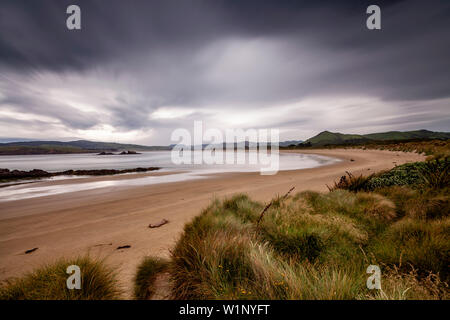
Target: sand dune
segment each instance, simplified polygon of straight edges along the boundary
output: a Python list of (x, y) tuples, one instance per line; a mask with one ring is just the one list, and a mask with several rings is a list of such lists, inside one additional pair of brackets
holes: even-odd
[[(113, 187), (0, 203), (0, 280), (19, 275), (49, 261), (62, 257), (66, 257), (88, 253), (94, 257), (106, 258), (109, 263), (117, 268), (121, 282), (128, 296), (131, 292), (132, 281), (137, 265), (145, 255), (168, 256), (169, 250), (181, 232), (185, 223), (201, 211), (213, 198), (226, 196), (239, 192), (245, 192), (257, 200), (268, 201), (277, 194), (282, 194), (295, 186), (295, 191), (308, 190), (327, 191), (326, 184), (330, 184), (347, 171), (367, 174), (390, 168), (397, 164), (424, 160), (424, 156), (412, 153), (371, 150), (336, 149), (326, 150), (300, 151), (304, 153), (311, 153), (341, 158), (341, 162), (317, 168), (292, 171), (281, 171), (273, 176), (262, 176), (257, 173), (242, 173), (220, 174), (208, 179), (186, 181), (145, 186)], [(170, 221), (160, 228), (149, 229), (148, 224), (158, 222), (164, 218)], [(40, 248), (30, 254), (24, 254), (25, 250), (37, 247)], [(118, 250), (116, 247), (130, 244), (131, 248)], [(44, 184), (65, 183), (61, 181), (38, 182)], [(91, 181), (100, 181), (108, 178), (94, 177)]]

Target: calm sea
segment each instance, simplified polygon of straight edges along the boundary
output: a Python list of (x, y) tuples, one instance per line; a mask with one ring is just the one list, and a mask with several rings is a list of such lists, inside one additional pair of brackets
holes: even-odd
[[(155, 151), (132, 155), (106, 155), (102, 156), (94, 154), (43, 155), (9, 156), (0, 156), (0, 168), (23, 170), (42, 169), (50, 172), (83, 169), (128, 169), (140, 167), (161, 167), (161, 171), (172, 173), (167, 175), (157, 176), (137, 177), (133, 179), (126, 179), (116, 180), (106, 178), (96, 182), (80, 182), (79, 178), (75, 184), (69, 181), (75, 177), (63, 176), (54, 177), (44, 180), (55, 180), (68, 179), (68, 184), (42, 185), (33, 183), (8, 186), (3, 185), (0, 189), (0, 202), (17, 200), (51, 195), (63, 193), (81, 191), (116, 186), (144, 185), (173, 182), (195, 179), (205, 179), (209, 174), (229, 172), (259, 172), (262, 166), (258, 164), (235, 164), (211, 165), (202, 164), (198, 165), (176, 165), (171, 161), (171, 151)], [(293, 170), (311, 168), (329, 164), (340, 161), (336, 159), (322, 156), (290, 153), (279, 153), (279, 170)]]

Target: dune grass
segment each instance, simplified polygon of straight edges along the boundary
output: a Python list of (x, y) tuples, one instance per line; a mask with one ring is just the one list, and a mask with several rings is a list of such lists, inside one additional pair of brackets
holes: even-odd
[(154, 288), (153, 284), (156, 279), (157, 275), (167, 269), (168, 265), (168, 261), (160, 258), (154, 257), (145, 257), (138, 267), (136, 275), (134, 279), (134, 295), (135, 299), (142, 300), (146, 300), (152, 297), (154, 293)]
[(401, 262), (405, 266), (414, 266), (418, 272), (425, 273), (433, 272), (440, 275), (443, 280), (450, 281), (448, 266), (450, 265), (450, 217), (445, 217), (447, 218), (424, 222), (423, 220), (417, 219), (405, 218), (395, 223), (381, 236), (379, 240), (373, 243), (370, 249), (379, 260), (388, 265), (394, 265)]
[[(276, 198), (258, 226), (258, 221), (264, 205), (253, 201), (243, 194), (221, 201), (216, 200), (187, 226), (173, 251), (170, 269), (173, 283), (172, 298), (177, 299), (435, 299), (448, 298), (448, 271), (450, 240), (448, 212), (426, 218), (411, 212), (412, 208), (403, 206), (409, 202), (385, 195), (389, 193), (385, 187), (384, 192), (354, 192), (338, 189), (325, 194), (314, 192), (302, 192), (284, 199)], [(378, 264), (382, 269), (383, 291), (366, 289), (366, 269), (369, 264)], [(414, 195), (418, 190), (410, 190)], [(393, 187), (394, 194), (399, 191)]]
[(363, 146), (357, 146), (358, 148), (388, 150), (392, 151), (413, 152), (422, 153), (428, 156), (428, 160), (446, 158), (450, 157), (450, 138), (445, 140), (435, 140), (413, 141), (408, 142), (394, 141), (390, 143), (385, 143), (381, 142), (375, 143), (368, 143)]
[(413, 189), (419, 189), (427, 191), (446, 189), (450, 187), (450, 157), (439, 159), (435, 159), (424, 162), (409, 163), (398, 166), (390, 170), (367, 176), (359, 175), (354, 175), (348, 172), (330, 187), (327, 188), (331, 191), (341, 189), (354, 192), (367, 191), (374, 191), (383, 187), (400, 186), (407, 186)]
[[(61, 259), (51, 264), (46, 265), (38, 269), (19, 278), (10, 280), (4, 283), (0, 287), (0, 300), (106, 300), (119, 299), (121, 292), (119, 289), (114, 271), (105, 265), (103, 261), (97, 260), (87, 257), (80, 257), (73, 259)], [(73, 289), (69, 290), (66, 283), (67, 279), (70, 275), (66, 273), (66, 268), (71, 265), (76, 265), (80, 267), (81, 273), (81, 289)]]
[(450, 300), (450, 295), (449, 288), (447, 283), (442, 281), (436, 274), (430, 273), (423, 275), (419, 275), (416, 269), (410, 265), (408, 266), (402, 266), (400, 263), (400, 269), (396, 264), (392, 267), (384, 266), (382, 285), (381, 290), (372, 290), (364, 295), (359, 296), (358, 299), (373, 300), (404, 300), (408, 299), (413, 300)]

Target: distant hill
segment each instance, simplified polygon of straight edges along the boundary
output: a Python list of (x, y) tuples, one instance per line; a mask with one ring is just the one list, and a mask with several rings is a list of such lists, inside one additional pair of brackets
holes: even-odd
[[(65, 142), (57, 141), (30, 141), (16, 142), (0, 143), (0, 155), (18, 155), (41, 154), (59, 154), (82, 153), (111, 152), (116, 152), (132, 150), (133, 151), (148, 151), (171, 150), (174, 145), (166, 146), (147, 146), (132, 144), (125, 144), (106, 142), (98, 142), (83, 140), (78, 140), (76, 141)], [(302, 140), (294, 140), (290, 141), (280, 142), (280, 146), (288, 146), (294, 144), (298, 144), (302, 142)], [(249, 147), (249, 142), (245, 142), (245, 146)]]
[(66, 142), (54, 141), (28, 141), (20, 142), (0, 143), (0, 155), (16, 155), (39, 154), (56, 154), (79, 153), (92, 153), (105, 151), (112, 152), (131, 150), (134, 151), (145, 151), (166, 150), (170, 150), (170, 146), (147, 146), (131, 144), (126, 144), (103, 142), (97, 142), (82, 140), (75, 141)]
[[(132, 144), (124, 144), (108, 142), (98, 142), (83, 140), (77, 140), (68, 142), (54, 141), (31, 141), (0, 143), (0, 155), (18, 155), (41, 154), (59, 154), (82, 153), (110, 152), (133, 151), (148, 151), (171, 150), (174, 145), (166, 146), (147, 146)], [(338, 145), (347, 144), (360, 144), (373, 141), (395, 141), (421, 139), (450, 139), (450, 133), (446, 132), (434, 132), (426, 130), (419, 130), (403, 132), (396, 131), (368, 134), (364, 135), (336, 133), (328, 131), (324, 131), (306, 141), (298, 140), (283, 141), (279, 143), (280, 147), (288, 147), (293, 145), (314, 146)], [(235, 149), (239, 144), (239, 148), (243, 147), (248, 148), (251, 143), (247, 141), (238, 143), (234, 143)], [(258, 145), (253, 142), (253, 146)]]
[(303, 142), (303, 140), (290, 140), (286, 141), (283, 141), (279, 143), (279, 146), (282, 147), (287, 147), (293, 145), (297, 145)]
[(425, 130), (419, 130), (415, 131), (405, 131), (407, 132), (394, 131), (379, 133), (367, 134), (365, 135), (336, 133), (328, 131), (324, 131), (313, 137), (305, 141), (305, 143), (309, 143), (313, 146), (318, 146), (342, 144), (355, 144), (373, 141), (385, 141), (423, 139), (450, 139), (450, 133), (446, 132), (436, 132)]

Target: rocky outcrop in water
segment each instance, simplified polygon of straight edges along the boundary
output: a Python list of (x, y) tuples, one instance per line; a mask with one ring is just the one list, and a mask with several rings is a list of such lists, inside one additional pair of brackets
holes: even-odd
[(34, 169), (30, 171), (13, 170), (11, 171), (8, 169), (0, 169), (0, 179), (14, 179), (31, 178), (35, 178), (50, 177), (52, 174), (46, 171), (37, 169)]
[(115, 153), (110, 152), (106, 152), (104, 151), (97, 154), (98, 155), (131, 155), (142, 154), (135, 151), (127, 150), (129, 151), (123, 151), (117, 154)]
[(90, 176), (111, 175), (127, 173), (152, 171), (160, 169), (159, 167), (152, 167), (144, 168), (138, 167), (140, 168), (126, 169), (121, 170), (111, 169), (105, 169), (83, 170), (69, 170), (58, 172), (49, 172), (42, 170), (38, 169), (34, 169), (29, 171), (13, 170), (5, 169), (0, 169), (0, 180), (10, 180), (43, 178), (48, 177), (66, 175), (71, 175), (82, 176), (86, 175)]

